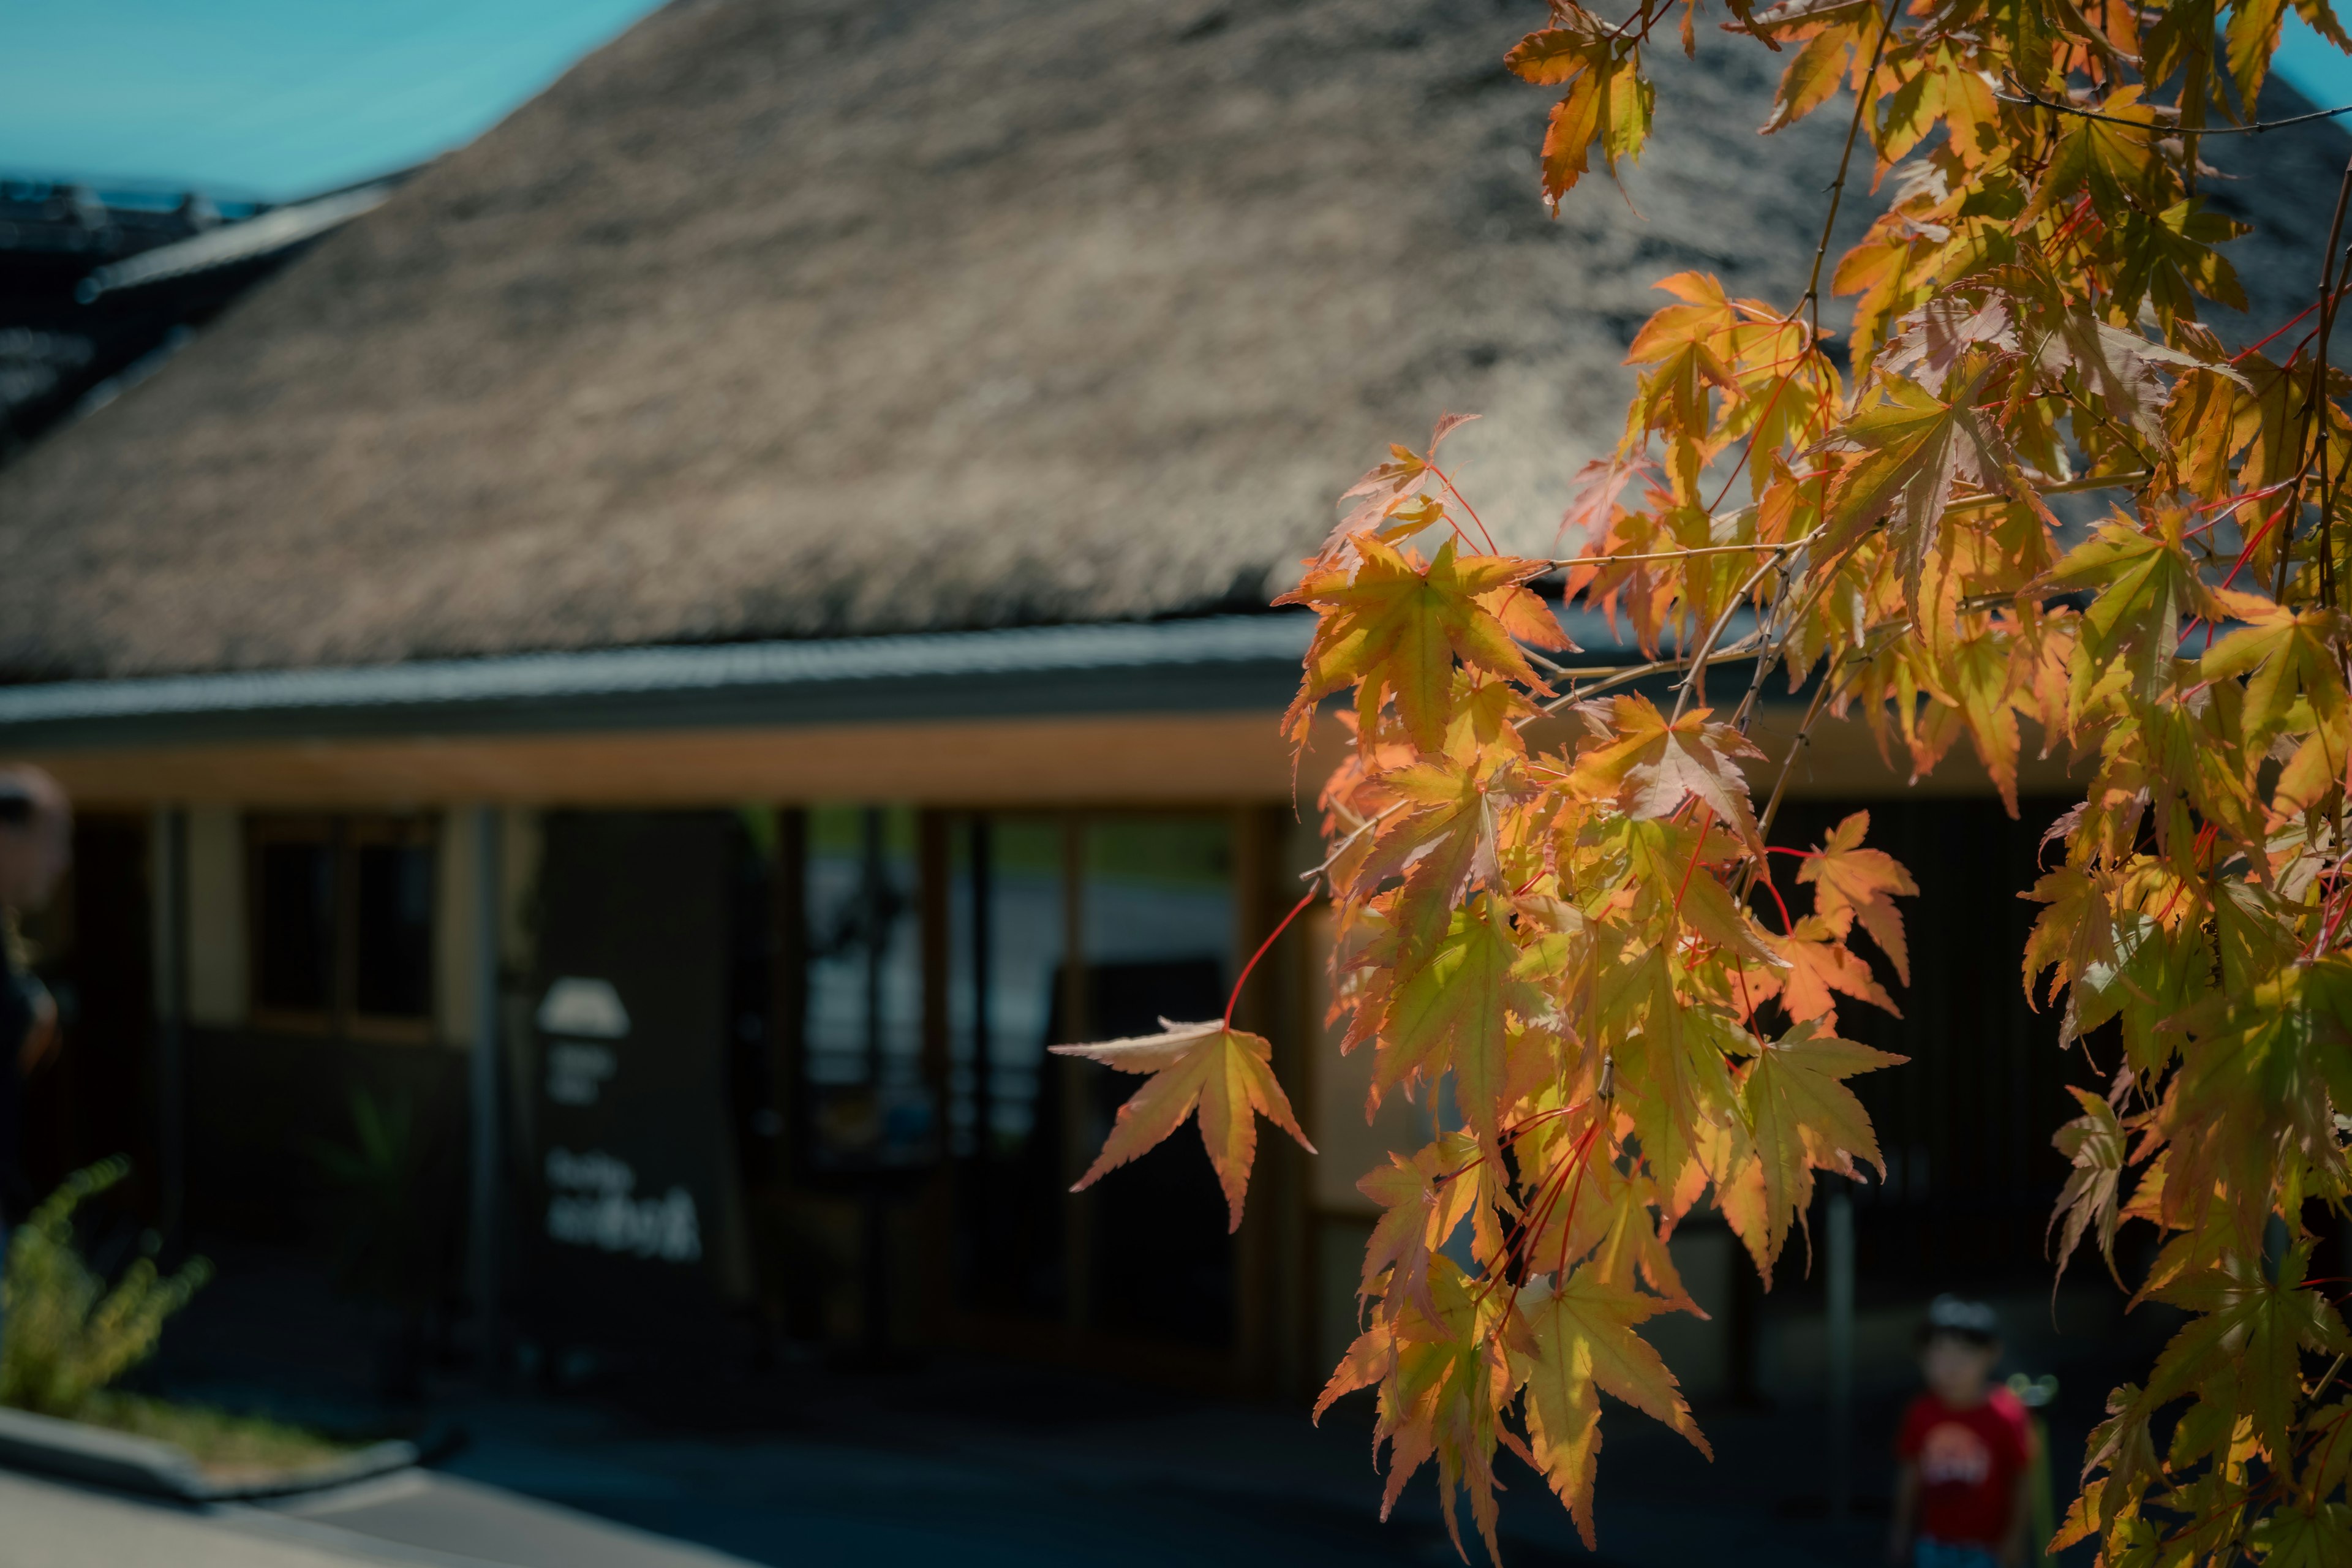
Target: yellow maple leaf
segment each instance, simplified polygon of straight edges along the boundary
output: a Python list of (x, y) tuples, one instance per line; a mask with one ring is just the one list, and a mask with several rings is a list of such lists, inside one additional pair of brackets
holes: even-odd
[(1055, 1054), (1083, 1058), (1124, 1071), (1155, 1075), (1121, 1106), (1099, 1155), (1071, 1190), (1083, 1190), (1109, 1171), (1141, 1155), (1163, 1141), (1195, 1112), (1207, 1152), (1229, 1203), (1231, 1229), (1238, 1229), (1256, 1145), (1255, 1112), (1264, 1115), (1314, 1153), (1270, 1068), (1271, 1046), (1263, 1037), (1234, 1029), (1222, 1021), (1180, 1024), (1162, 1018), (1162, 1034), (1051, 1047)]
[(1525, 1379), (1524, 1409), (1532, 1455), (1549, 1484), (1569, 1508), (1588, 1551), (1595, 1546), (1591, 1505), (1596, 1460), (1601, 1445), (1599, 1392), (1605, 1391), (1665, 1424), (1712, 1459), (1712, 1450), (1693, 1420), (1675, 1377), (1633, 1327), (1670, 1307), (1670, 1303), (1622, 1284), (1603, 1283), (1596, 1268), (1580, 1268), (1556, 1290), (1538, 1283), (1520, 1293), (1513, 1371)]

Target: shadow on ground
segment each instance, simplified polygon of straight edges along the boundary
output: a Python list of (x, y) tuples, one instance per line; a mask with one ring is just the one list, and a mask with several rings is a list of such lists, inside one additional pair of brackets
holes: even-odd
[[(689, 1370), (642, 1367), (562, 1393), (519, 1380), (484, 1388), (452, 1368), (435, 1375), (423, 1405), (394, 1411), (370, 1400), (369, 1323), (330, 1299), (294, 1264), (259, 1255), (226, 1258), (223, 1284), (175, 1332), (155, 1378), (178, 1391), (341, 1426), (457, 1422), (467, 1441), (436, 1467), (448, 1482), (320, 1504), (335, 1527), (483, 1563), (585, 1562), (516, 1542), (531, 1530), (528, 1510), (508, 1510), (489, 1539), (486, 1497), (531, 1499), (757, 1564), (1134, 1564), (1148, 1568), (1456, 1562), (1428, 1476), (1410, 1486), (1386, 1524), (1369, 1454), (1370, 1400), (1351, 1398), (1318, 1428), (1290, 1405), (1235, 1404), (999, 1362), (940, 1355), (877, 1373), (718, 1345)], [(1828, 1517), (1824, 1415), (1817, 1406), (1702, 1410), (1714, 1463), (1632, 1410), (1612, 1409), (1600, 1460), (1599, 1552), (1588, 1552), (1538, 1477), (1510, 1464), (1501, 1527), (1507, 1563), (1670, 1568), (1704, 1561), (1790, 1568), (1879, 1563), (1887, 1473), (1878, 1433), (1892, 1430), (1900, 1392), (1886, 1388), (1864, 1402), (1854, 1514)], [(2100, 1370), (2065, 1368), (2073, 1398), (2053, 1414), (2063, 1479), (2095, 1415)]]

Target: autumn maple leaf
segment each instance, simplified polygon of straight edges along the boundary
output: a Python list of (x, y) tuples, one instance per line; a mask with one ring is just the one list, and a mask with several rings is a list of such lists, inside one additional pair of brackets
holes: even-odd
[(1719, 1194), (1720, 1205), (1768, 1282), (1793, 1217), (1801, 1217), (1811, 1205), (1816, 1168), (1857, 1176), (1856, 1160), (1885, 1165), (1865, 1110), (1842, 1080), (1863, 1072), (1904, 1063), (1907, 1058), (1822, 1033), (1811, 1023), (1800, 1023), (1780, 1041), (1766, 1044), (1743, 1075), (1738, 1092), (1746, 1140)]
[(1697, 707), (1671, 721), (1643, 696), (1620, 694), (1605, 705), (1591, 703), (1579, 710), (1600, 742), (1580, 753), (1568, 783), (1579, 794), (1614, 799), (1628, 816), (1641, 821), (1670, 816), (1694, 797), (1761, 855), (1746, 782), (1733, 758), (1761, 754), (1728, 724), (1708, 722), (1711, 710)]
[(2073, 1166), (2048, 1226), (2059, 1237), (2052, 1254), (2056, 1267), (2053, 1281), (2053, 1294), (2081, 1240), (2095, 1226), (2101, 1253), (2114, 1274), (2114, 1242), (2120, 1217), (2118, 1188), (2127, 1152), (2126, 1132), (2111, 1106), (2097, 1096), (2079, 1088), (2069, 1089), (2085, 1113), (2064, 1125), (2053, 1138), (2053, 1144)]
[(1337, 560), (1346, 556), (1353, 535), (1373, 530), (1389, 539), (1409, 522), (1414, 530), (1438, 521), (1434, 502), (1423, 496), (1422, 487), (1432, 475), (1442, 473), (1435, 466), (1437, 449), (1451, 433), (1480, 416), (1448, 413), (1438, 418), (1424, 457), (1400, 444), (1391, 444), (1389, 458), (1363, 474), (1340, 498), (1355, 503), (1322, 545), (1318, 556)]
[(1916, 613), (1925, 613), (1920, 584), (1955, 489), (1961, 482), (2006, 492), (2037, 510), (2047, 510), (2019, 471), (2018, 459), (1991, 419), (1973, 405), (1990, 368), (1982, 353), (1969, 353), (1953, 371), (1948, 401), (1909, 381), (1895, 378), (1884, 382), (1882, 402), (1857, 414), (1824, 449), (1850, 454), (1833, 482), (1822, 550), (1838, 551), (1883, 517), (1898, 552), (1906, 603)]
[(1366, 1249), (1359, 1295), (1391, 1293), (1409, 1299), (1433, 1320), (1439, 1310), (1429, 1289), (1430, 1259), (1469, 1215), (1478, 1193), (1478, 1181), (1465, 1172), (1478, 1158), (1475, 1142), (1455, 1133), (1418, 1152), (1411, 1160), (1391, 1152), (1389, 1166), (1375, 1169), (1358, 1183), (1358, 1190), (1384, 1208)]
[(1270, 1068), (1271, 1044), (1260, 1036), (1233, 1029), (1222, 1021), (1180, 1024), (1162, 1018), (1163, 1034), (1051, 1047), (1055, 1054), (1079, 1057), (1124, 1071), (1155, 1075), (1120, 1107), (1098, 1157), (1071, 1190), (1084, 1190), (1108, 1171), (1153, 1149), (1198, 1109), (1199, 1130), (1230, 1207), (1230, 1228), (1238, 1230), (1257, 1139), (1253, 1110), (1265, 1116), (1314, 1153)]
[(1547, 563), (1499, 556), (1457, 556), (1454, 541), (1447, 539), (1428, 565), (1370, 535), (1359, 536), (1360, 561), (1314, 570), (1276, 604), (1307, 603), (1324, 611), (1306, 657), (1306, 679), (1285, 722), (1294, 735), (1317, 700), (1356, 683), (1360, 733), (1370, 742), (1384, 699), (1392, 697), (1407, 731), (1422, 752), (1435, 752), (1443, 748), (1454, 684), (1454, 658), (1540, 691), (1548, 689), (1513, 641), (1515, 637), (1551, 648), (1571, 647), (1547, 610), (1521, 585), (1547, 569)]
[(1536, 1282), (1519, 1294), (1512, 1371), (1525, 1380), (1525, 1414), (1533, 1458), (1555, 1491), (1569, 1507), (1588, 1551), (1595, 1545), (1591, 1504), (1597, 1457), (1601, 1445), (1599, 1393), (1604, 1391), (1664, 1423), (1712, 1459), (1712, 1451), (1693, 1420), (1676, 1380), (1659, 1356), (1633, 1328), (1673, 1304), (1621, 1284), (1603, 1282), (1597, 1268), (1579, 1268), (1558, 1290)]
[(1892, 963), (1904, 984), (1909, 984), (1907, 952), (1901, 913), (1892, 900), (1895, 895), (1916, 895), (1919, 889), (1908, 872), (1885, 852), (1861, 847), (1870, 821), (1867, 810), (1850, 815), (1836, 826), (1797, 872), (1797, 881), (1815, 886), (1815, 911), (1842, 931), (1857, 917)]
[(1818, 913), (1799, 919), (1787, 935), (1766, 932), (1763, 939), (1780, 959), (1784, 967), (1749, 979), (1759, 1001), (1776, 990), (1791, 1020), (1815, 1023), (1827, 1031), (1835, 1029), (1837, 1019), (1836, 994), (1869, 1003), (1899, 1018), (1903, 1014), (1873, 975), (1867, 963), (1843, 943), (1836, 929)]

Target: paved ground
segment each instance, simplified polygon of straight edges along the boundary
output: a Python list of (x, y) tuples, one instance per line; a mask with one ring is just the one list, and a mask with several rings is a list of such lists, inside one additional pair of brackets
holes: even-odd
[(488, 1563), (518, 1568), (740, 1568), (740, 1560), (494, 1489), (429, 1472), (416, 1472), (341, 1489), (288, 1508), (176, 1506), (0, 1471), (0, 1568), (348, 1568), (354, 1563), (401, 1563), (421, 1568), (480, 1568)]
[[(0, 1472), (0, 1568), (111, 1568), (147, 1563), (199, 1568), (316, 1568), (372, 1562), (459, 1568), (721, 1568), (721, 1564), (1022, 1565), (1186, 1568), (1455, 1562), (1425, 1489), (1381, 1525), (1370, 1472), (1328, 1439), (1300, 1442), (1291, 1421), (1276, 1415), (1213, 1407), (1041, 1438), (981, 1438), (946, 1425), (895, 1446), (803, 1438), (691, 1438), (632, 1432), (625, 1423), (579, 1407), (483, 1404), (469, 1413), (486, 1434), (444, 1469), (399, 1475), (269, 1506), (181, 1508)], [(1780, 1568), (1869, 1562), (1870, 1529), (1750, 1517), (1733, 1487), (1715, 1489), (1727, 1508), (1693, 1493), (1678, 1503), (1612, 1497), (1603, 1505), (1604, 1554), (1589, 1557), (1530, 1477), (1511, 1500), (1507, 1559), (1517, 1564), (1738, 1563)], [(1670, 1479), (1639, 1440), (1622, 1443), (1617, 1468), (1654, 1471), (1642, 1493)]]
[[(1118, 1568), (1366, 1568), (1456, 1562), (1426, 1478), (1381, 1524), (1363, 1398), (1347, 1402), (1318, 1430), (1295, 1408), (1227, 1404), (1006, 1364), (939, 1357), (888, 1374), (733, 1360), (724, 1376), (611, 1380), (583, 1391), (485, 1393), (443, 1378), (407, 1419), (457, 1423), (467, 1439), (430, 1470), (264, 1508), (177, 1510), (0, 1474), (0, 1567), (323, 1568), (326, 1563), (396, 1563), (454, 1568), (713, 1568), (714, 1564)], [(1600, 1552), (1587, 1553), (1538, 1477), (1514, 1469), (1503, 1507), (1505, 1560), (1514, 1567), (1673, 1568), (1722, 1563), (1746, 1568), (1830, 1568), (1876, 1563), (1886, 1478), (1880, 1440), (1865, 1441), (1857, 1479), (1863, 1517), (1836, 1522), (1825, 1518), (1822, 1414), (1787, 1402), (1773, 1411), (1702, 1410), (1715, 1464), (1630, 1410), (1612, 1409), (1601, 1460)], [(335, 1303), (246, 1259), (173, 1331), (154, 1376), (171, 1392), (347, 1429), (379, 1429), (362, 1325), (338, 1324)], [(2077, 1455), (2105, 1380), (2062, 1367), (2082, 1406), (2061, 1415), (2056, 1451)], [(1891, 1431), (1901, 1391), (1891, 1385), (1866, 1394), (1859, 1430)]]
[[(883, 1568), (919, 1564), (1134, 1564), (1148, 1568), (1243, 1568), (1246, 1565), (1400, 1564), (1456, 1562), (1430, 1487), (1416, 1486), (1384, 1525), (1360, 1425), (1340, 1420), (1318, 1433), (1290, 1411), (1202, 1405), (1134, 1417), (1028, 1429), (937, 1415), (915, 1429), (880, 1436), (853, 1413), (836, 1435), (719, 1438), (633, 1434), (583, 1411), (478, 1410), (483, 1436), (451, 1465), (460, 1472), (777, 1566), (853, 1560)], [(1715, 1560), (1783, 1568), (1874, 1562), (1877, 1525), (1786, 1518), (1753, 1487), (1634, 1428), (1639, 1416), (1622, 1411), (1603, 1466), (1601, 1555), (1585, 1553), (1563, 1513), (1532, 1475), (1520, 1474), (1505, 1506), (1506, 1560), (1517, 1564), (1681, 1565)], [(1772, 1436), (1773, 1422), (1716, 1422), (1718, 1450), (1728, 1460)]]

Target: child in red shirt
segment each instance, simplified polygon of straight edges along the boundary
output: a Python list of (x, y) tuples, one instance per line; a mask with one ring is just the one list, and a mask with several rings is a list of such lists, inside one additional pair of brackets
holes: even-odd
[(1932, 1304), (1921, 1332), (1921, 1367), (1928, 1387), (1907, 1409), (1895, 1445), (1900, 1465), (1889, 1549), (1889, 1563), (1922, 1568), (2012, 1568), (2025, 1560), (2028, 1510), (2026, 1489), (2033, 1447), (2029, 1416), (2021, 1403), (2005, 1388), (1992, 1386), (1989, 1378), (2000, 1355), (1998, 1319), (1989, 1307), (1944, 1295)]

